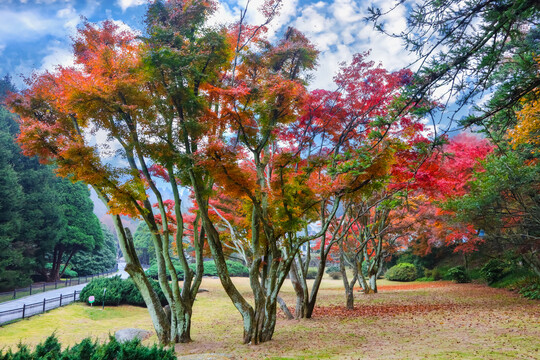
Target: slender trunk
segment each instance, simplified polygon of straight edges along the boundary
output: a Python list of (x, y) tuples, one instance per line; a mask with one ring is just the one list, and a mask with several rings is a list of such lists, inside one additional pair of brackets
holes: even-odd
[(52, 282), (60, 280), (60, 272), (61, 260), (63, 256), (64, 252), (61, 248), (63, 246), (61, 246), (56, 245), (54, 249), (53, 256), (53, 260), (51, 268), (51, 270), (48, 277), (50, 282)]
[(377, 274), (376, 273), (372, 274), (374, 273), (370, 274), (369, 282), (371, 291), (372, 293), (376, 293), (378, 292), (377, 287), (377, 281), (376, 283), (377, 278)]
[(340, 271), (342, 275), (342, 278), (345, 290), (346, 304), (347, 309), (354, 309), (354, 285), (356, 282), (358, 276), (356, 267), (353, 268), (354, 275), (352, 280), (349, 284), (348, 278), (346, 273), (345, 262), (345, 255), (343, 247), (343, 244), (340, 240), (339, 244), (340, 254)]
[[(305, 312), (307, 303), (306, 290), (307, 290), (300, 281), (302, 268), (299, 272), (299, 270), (296, 261), (293, 261), (290, 272), (290, 279), (294, 290), (296, 294), (296, 298), (295, 317), (297, 319), (305, 317)], [(300, 260), (301, 263), (301, 257)]]
[(313, 313), (317, 298), (318, 293), (324, 274), (326, 263), (327, 258), (327, 254), (323, 246), (321, 250), (322, 253), (320, 258), (320, 262), (317, 270), (317, 274), (313, 284), (310, 297), (307, 303), (306, 309), (305, 318), (311, 318)]
[(277, 300), (278, 302), (282, 311), (283, 311), (288, 320), (293, 320), (294, 318), (294, 317), (287, 306), (286, 302), (280, 297), (278, 295)]
[[(119, 215), (113, 215), (113, 221), (118, 237), (120, 247), (126, 261), (125, 271), (129, 274), (131, 278), (140, 292), (149, 312), (153, 325), (160, 343), (166, 345), (170, 343), (171, 326), (165, 312), (162, 307), (158, 296), (152, 287), (139, 261), (133, 244), (133, 240), (130, 235), (129, 229), (123, 227), (122, 221)], [(98, 188), (94, 187), (98, 195), (107, 207), (109, 200), (105, 194)]]
[(76, 250), (73, 250), (68, 257), (68, 258), (65, 263), (63, 268), (59, 274), (59, 278), (61, 278), (65, 272), (70, 261), (73, 256), (76, 252)]

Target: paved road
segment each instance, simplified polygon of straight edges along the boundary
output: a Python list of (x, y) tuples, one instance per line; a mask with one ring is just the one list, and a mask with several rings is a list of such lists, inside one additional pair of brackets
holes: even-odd
[[(38, 303), (42, 304), (44, 299), (50, 299), (60, 297), (60, 295), (67, 297), (63, 300), (62, 305), (73, 302), (73, 295), (75, 291), (80, 291), (84, 288), (86, 284), (81, 284), (72, 286), (55, 289), (40, 293), (31, 295), (14, 300), (0, 303), (0, 324), (11, 320), (21, 318), (21, 312), (10, 314), (6, 314), (2, 315), (1, 313), (5, 311), (20, 309), (25, 305), (35, 304)], [(110, 276), (120, 275), (124, 280), (130, 276), (124, 271), (125, 266), (125, 262), (119, 262), (118, 265), (119, 269), (117, 273), (111, 274)], [(26, 316), (42, 312), (44, 306), (35, 306), (37, 307), (27, 309)], [(57, 302), (46, 304), (46, 311), (59, 306), (59, 300)]]

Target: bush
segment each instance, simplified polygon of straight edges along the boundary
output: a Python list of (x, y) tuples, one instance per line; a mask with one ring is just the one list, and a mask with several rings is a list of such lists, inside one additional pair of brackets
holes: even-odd
[[(78, 273), (72, 269), (72, 265), (70, 264), (68, 264), (68, 266), (62, 275), (62, 278), (74, 278), (78, 277)], [(46, 269), (50, 271), (52, 268), (52, 263), (46, 263), (45, 268)], [(60, 272), (63, 269), (64, 265), (63, 263), (60, 268)]]
[(536, 300), (540, 300), (540, 282), (537, 278), (535, 279), (528, 278), (523, 281), (520, 285), (519, 293), (523, 296), (530, 299)]
[[(126, 282), (125, 286), (123, 299), (122, 303), (136, 306), (147, 307), (138, 289), (132, 279), (128, 279), (123, 281)], [(149, 281), (152, 287), (157, 294), (160, 300), (162, 306), (167, 305), (167, 301), (165, 296), (158, 282), (150, 278)]]
[(417, 270), (414, 264), (407, 263), (401, 263), (394, 266), (387, 271), (385, 275), (386, 279), (394, 281), (414, 281), (417, 277)]
[(450, 279), (458, 283), (469, 283), (471, 280), (464, 267), (462, 266), (458, 266), (450, 269), (449, 269), (447, 274)]
[(431, 277), (436, 281), (441, 280), (443, 278), (443, 274), (441, 272), (439, 268), (434, 268), (431, 272)]
[(340, 272), (340, 268), (339, 266), (331, 265), (333, 266), (328, 266), (325, 271), (326, 273), (330, 275), (331, 273)]
[(342, 273), (340, 272), (332, 272), (328, 274), (330, 275), (329, 276), (334, 280), (338, 280), (342, 278)]
[(491, 259), (480, 269), (482, 276), (487, 282), (490, 285), (503, 278), (505, 273), (506, 264), (502, 260), (498, 259)]
[[(126, 304), (138, 306), (145, 306), (144, 301), (132, 279), (123, 280), (118, 276), (113, 276), (115, 277), (94, 279), (84, 287), (80, 294), (80, 300), (87, 303), (90, 296), (95, 296), (95, 304), (102, 304), (105, 300), (105, 305), (112, 306), (117, 306), (121, 304)], [(166, 299), (158, 283), (152, 279), (149, 280), (152, 286), (158, 295), (162, 305), (166, 305), (167, 303)], [(104, 296), (104, 289), (107, 289)]]
[[(95, 303), (101, 304), (104, 302), (105, 305), (113, 306), (117, 306), (123, 301), (126, 287), (126, 282), (122, 280), (119, 275), (114, 277), (104, 278), (100, 278), (94, 279), (84, 287), (80, 294), (80, 300), (87, 303), (90, 296), (95, 296)], [(104, 292), (105, 287), (106, 288), (105, 295)]]
[[(226, 261), (227, 266), (230, 276), (235, 277), (249, 277), (249, 269), (241, 263), (233, 261)], [(214, 261), (205, 261), (204, 264), (204, 273), (203, 271), (204, 276), (218, 276), (217, 269)], [(193, 271), (195, 268), (195, 264), (191, 264), (193, 265)]]
[(78, 273), (70, 268), (67, 268), (62, 276), (64, 278), (74, 278), (78, 277)]
[[(227, 266), (230, 276), (237, 277), (249, 277), (249, 269), (241, 263), (233, 261), (226, 261)], [(212, 259), (211, 261), (205, 261), (204, 265), (203, 276), (218, 276), (216, 267), (215, 263)], [(179, 280), (184, 280), (184, 273), (183, 268), (177, 260), (173, 260), (173, 265), (177, 273)], [(148, 276), (154, 279), (158, 279), (158, 268), (157, 264), (153, 264), (146, 272), (147, 276)], [(192, 271), (196, 271), (196, 264), (190, 264), (189, 266)], [(169, 272), (167, 269), (167, 275), (170, 280)]]
[(306, 279), (315, 279), (318, 273), (318, 268), (314, 267), (310, 267), (309, 269), (308, 267), (308, 271), (306, 275)]
[(155, 346), (147, 347), (141, 344), (140, 340), (136, 339), (125, 343), (120, 343), (111, 335), (107, 343), (100, 344), (92, 341), (88, 338), (84, 339), (79, 343), (70, 348), (69, 347), (62, 351), (61, 346), (54, 334), (47, 338), (44, 342), (37, 345), (33, 354), (26, 345), (20, 344), (14, 353), (10, 348), (6, 353), (0, 352), (0, 360), (106, 360), (128, 359), (147, 360), (177, 360), (173, 349), (166, 350), (162, 347)]
[(416, 281), (421, 282), (428, 282), (433, 281), (435, 280), (431, 277), (423, 277), (416, 279)]

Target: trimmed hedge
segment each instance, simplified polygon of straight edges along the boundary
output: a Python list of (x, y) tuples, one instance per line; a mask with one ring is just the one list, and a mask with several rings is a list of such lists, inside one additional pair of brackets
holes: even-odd
[[(230, 276), (237, 277), (249, 277), (249, 269), (241, 263), (233, 261), (226, 261), (227, 266)], [(214, 261), (205, 261), (203, 274), (205, 276), (218, 276), (216, 266)], [(153, 264), (146, 272), (147, 276), (148, 276), (154, 279), (158, 279), (158, 269), (157, 264)], [(184, 280), (184, 273), (183, 269), (181, 265), (178, 261), (173, 261), (173, 264), (177, 273), (179, 280)], [(191, 270), (196, 271), (196, 264), (190, 264), (189, 266)], [(170, 280), (169, 272), (167, 269), (167, 274)]]
[(401, 263), (394, 266), (387, 271), (385, 275), (386, 279), (394, 281), (404, 281), (402, 282), (414, 281), (417, 277), (417, 270), (415, 265), (408, 263)]
[(108, 342), (101, 344), (88, 338), (84, 339), (79, 343), (63, 350), (54, 333), (44, 341), (36, 346), (34, 352), (31, 352), (27, 345), (19, 344), (18, 349), (14, 352), (10, 349), (6, 352), (0, 351), (0, 360), (114, 360), (125, 359), (148, 360), (177, 360), (173, 349), (166, 350), (162, 347), (155, 346), (147, 347), (141, 344), (140, 340), (136, 339), (128, 342), (120, 343), (111, 335)]
[[(134, 283), (131, 279), (123, 280), (118, 276), (107, 278), (102, 278), (94, 279), (84, 287), (80, 294), (80, 301), (87, 303), (89, 296), (95, 296), (95, 303), (101, 305), (105, 300), (105, 305), (112, 306), (117, 306), (121, 304), (126, 304), (145, 307), (146, 306), (142, 297), (139, 291)], [(149, 280), (152, 286), (158, 295), (162, 305), (166, 305), (167, 303), (166, 299), (157, 281), (150, 279)], [(107, 289), (104, 296), (104, 289)]]

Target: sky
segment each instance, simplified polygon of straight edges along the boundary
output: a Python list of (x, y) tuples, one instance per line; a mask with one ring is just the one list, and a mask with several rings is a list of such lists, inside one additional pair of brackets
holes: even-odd
[[(109, 19), (123, 23), (133, 29), (143, 31), (143, 21), (147, 0), (0, 0), (0, 76), (10, 73), (18, 89), (24, 88), (24, 78), (29, 76), (35, 71), (53, 70), (56, 65), (70, 65), (74, 61), (71, 53), (70, 36), (74, 35), (85, 17), (89, 22), (97, 22)], [(394, 1), (382, 0), (359, 1), (355, 0), (285, 0), (280, 15), (271, 23), (270, 36), (276, 38), (289, 26), (295, 27), (306, 34), (320, 51), (319, 64), (310, 87), (332, 89), (332, 79), (342, 62), (350, 61), (355, 53), (370, 51), (370, 58), (390, 70), (397, 70), (408, 65), (414, 60), (414, 56), (404, 50), (401, 41), (379, 33), (364, 19), (368, 13), (368, 6), (374, 5), (385, 9), (392, 5)], [(247, 0), (222, 0), (216, 13), (210, 21), (216, 24), (229, 23), (238, 20), (240, 11), (245, 7)], [(398, 32), (405, 28), (405, 7), (400, 7), (385, 18), (390, 31)], [(257, 10), (263, 0), (250, 0), (247, 19), (251, 24), (261, 24), (262, 16)]]

